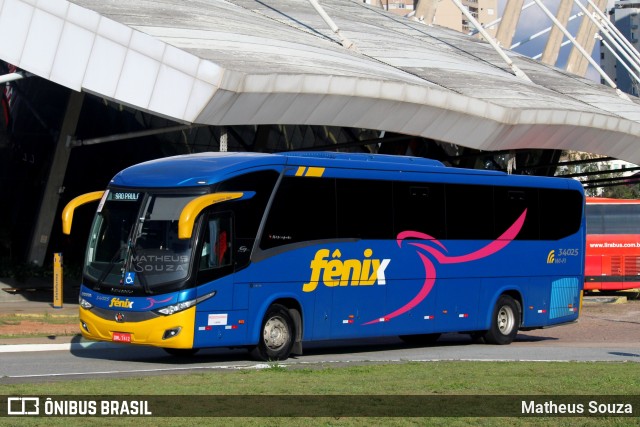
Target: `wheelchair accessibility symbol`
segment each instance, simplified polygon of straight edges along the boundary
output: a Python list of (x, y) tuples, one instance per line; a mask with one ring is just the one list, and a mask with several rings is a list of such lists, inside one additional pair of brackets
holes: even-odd
[(124, 279), (124, 284), (127, 285), (133, 285), (135, 280), (135, 272), (127, 272)]

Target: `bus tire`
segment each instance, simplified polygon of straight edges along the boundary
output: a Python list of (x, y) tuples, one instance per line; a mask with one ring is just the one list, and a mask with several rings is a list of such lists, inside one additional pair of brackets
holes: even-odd
[(411, 345), (416, 346), (430, 345), (435, 343), (439, 339), (441, 335), (440, 333), (431, 333), (429, 334), (425, 334), (403, 335), (399, 336), (400, 339), (407, 344)]
[(284, 360), (288, 358), (294, 343), (295, 332), (294, 323), (286, 307), (279, 304), (275, 304), (270, 306), (265, 315), (262, 323), (258, 345), (251, 349), (251, 354), (254, 359), (262, 361), (269, 361)]
[(507, 295), (501, 295), (494, 308), (491, 323), (490, 329), (486, 331), (483, 337), (485, 342), (489, 344), (505, 345), (511, 343), (517, 335), (520, 324), (520, 313), (519, 304), (511, 297)]

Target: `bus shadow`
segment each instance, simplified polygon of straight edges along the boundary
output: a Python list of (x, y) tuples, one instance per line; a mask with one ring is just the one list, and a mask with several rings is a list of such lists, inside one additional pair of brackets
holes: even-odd
[(308, 343), (304, 344), (304, 356), (316, 356), (326, 354), (335, 354), (339, 355), (352, 354), (364, 355), (371, 352), (390, 351), (414, 348), (432, 348), (462, 346), (478, 344), (468, 334), (448, 333), (442, 335), (437, 341), (430, 343), (408, 343), (402, 340), (398, 337), (383, 337), (379, 338), (323, 341)]
[(615, 356), (619, 356), (627, 358), (640, 358), (640, 354), (635, 353), (619, 352), (610, 352), (608, 353)]
[[(123, 361), (182, 366), (198, 365), (204, 363), (235, 363), (240, 362), (259, 363), (252, 359), (246, 348), (209, 348), (199, 350), (196, 354), (181, 356), (172, 355), (157, 347), (103, 342), (88, 342), (78, 336), (72, 339), (71, 354), (79, 358), (112, 361)], [(357, 354), (363, 357), (368, 353), (416, 348), (427, 348), (458, 347), (472, 345), (485, 345), (482, 339), (474, 338), (468, 334), (456, 333), (448, 333), (442, 335), (436, 342), (420, 344), (409, 344), (396, 337), (387, 337), (351, 340), (330, 340), (304, 343), (304, 352), (302, 356), (291, 355), (290, 358), (295, 360), (310, 356)], [(559, 338), (540, 336), (532, 336), (524, 334), (518, 334), (514, 342), (538, 342), (556, 340)]]
[(247, 350), (239, 348), (235, 349), (226, 348), (202, 349), (195, 354), (182, 356), (171, 355), (161, 348), (149, 346), (128, 344), (120, 344), (105, 342), (94, 342), (85, 340), (80, 336), (72, 338), (70, 353), (77, 358), (111, 361), (119, 361), (140, 362), (154, 364), (185, 365), (193, 365), (205, 362), (234, 362), (250, 360)]
[(538, 336), (523, 334), (518, 334), (515, 339), (514, 342), (531, 342), (552, 341), (558, 341), (559, 339), (560, 338), (549, 336)]
[[(118, 344), (106, 342), (93, 342), (85, 340), (81, 336), (77, 336), (72, 339), (70, 353), (79, 358), (112, 361), (126, 361), (188, 366), (209, 362), (217, 363), (228, 362), (254, 362), (246, 348), (213, 348), (203, 349), (192, 355), (178, 356), (172, 355), (157, 347), (126, 344)], [(409, 344), (396, 337), (387, 337), (366, 339), (321, 341), (304, 343), (304, 352), (303, 356), (290, 355), (290, 359), (296, 359), (307, 356), (320, 356), (324, 354), (331, 354), (342, 355), (352, 353), (364, 355), (373, 352), (400, 350), (404, 348), (420, 348), (454, 346), (475, 344), (468, 335), (460, 334), (445, 334), (437, 342), (423, 345), (415, 345)]]

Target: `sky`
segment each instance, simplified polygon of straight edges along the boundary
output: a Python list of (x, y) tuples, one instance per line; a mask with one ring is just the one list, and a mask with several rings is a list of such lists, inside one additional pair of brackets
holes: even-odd
[[(514, 38), (513, 43), (524, 41), (533, 35), (553, 25), (551, 21), (537, 4), (534, 5), (522, 11)], [(518, 52), (531, 57), (540, 54), (543, 50), (548, 37), (548, 32), (533, 40), (525, 42), (513, 49)], [(561, 47), (560, 55), (556, 66), (564, 69), (572, 44)], [(560, 1), (558, 0), (543, 0), (542, 3), (555, 15)], [(569, 22), (568, 29), (572, 36), (576, 35), (581, 19), (579, 18)], [(600, 81), (600, 77), (597, 71), (593, 67), (589, 66), (587, 77), (595, 81)], [(507, 0), (498, 0), (498, 6), (499, 16), (502, 16)], [(599, 63), (599, 44), (596, 43), (593, 54), (594, 59)], [(571, 17), (580, 11), (579, 7), (574, 4), (571, 14)], [(608, 0), (607, 8), (613, 7), (615, 0)], [(586, 0), (580, 0), (582, 4), (586, 6), (588, 4)], [(525, 0), (524, 4), (525, 6), (533, 0)]]

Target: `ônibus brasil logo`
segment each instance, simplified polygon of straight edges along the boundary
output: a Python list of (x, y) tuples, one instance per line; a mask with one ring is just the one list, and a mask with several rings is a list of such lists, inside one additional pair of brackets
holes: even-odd
[[(364, 323), (366, 325), (386, 321), (401, 315), (414, 308), (428, 296), (432, 289), (437, 277), (436, 267), (432, 258), (439, 264), (456, 264), (469, 262), (485, 258), (501, 250), (514, 240), (522, 228), (526, 217), (526, 208), (515, 222), (499, 237), (485, 246), (469, 254), (453, 256), (447, 255), (448, 249), (438, 240), (426, 234), (415, 231), (406, 231), (399, 233), (396, 239), (398, 245), (401, 249), (405, 240), (412, 239), (406, 244), (421, 250), (416, 251), (425, 269), (425, 279), (421, 288), (415, 296), (404, 305), (385, 315)], [(341, 260), (341, 252), (336, 249), (332, 254), (328, 248), (316, 251), (314, 258), (310, 263), (311, 275), (310, 280), (303, 284), (303, 292), (313, 292), (321, 282), (327, 287), (346, 286), (366, 286), (375, 284), (386, 285), (385, 271), (391, 261), (390, 259), (378, 259), (372, 258), (373, 252), (370, 248), (363, 252), (364, 260), (354, 259)], [(422, 244), (418, 239), (427, 242)]]

